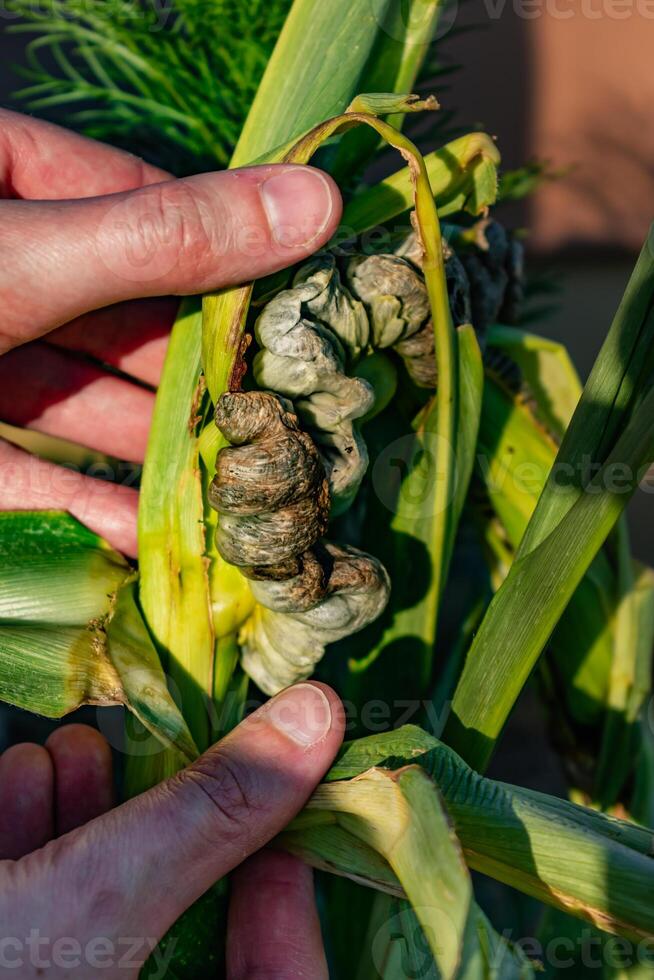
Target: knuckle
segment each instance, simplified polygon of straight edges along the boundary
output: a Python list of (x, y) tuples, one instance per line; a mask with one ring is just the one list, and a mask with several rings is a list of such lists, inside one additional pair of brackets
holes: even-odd
[[(167, 181), (145, 187), (125, 197), (110, 209), (103, 220), (101, 230), (101, 241), (108, 246), (102, 249), (102, 257), (114, 273), (128, 279), (154, 281), (170, 274), (184, 276), (191, 273), (195, 276), (205, 267), (214, 250), (215, 224), (211, 206), (205, 197), (185, 181)], [(119, 251), (115, 247), (116, 240), (123, 243)]]
[(32, 159), (37, 159), (42, 155), (36, 137), (22, 116), (11, 111), (3, 110), (0, 116), (0, 197), (11, 199), (21, 197), (20, 189), (14, 185), (15, 172), (23, 162), (28, 163)]
[(57, 910), (62, 927), (68, 927), (71, 922), (78, 924), (85, 922), (119, 922), (125, 903), (124, 893), (112, 881), (106, 859), (106, 850), (101, 840), (91, 836), (84, 847), (77, 834), (68, 834), (49, 842), (46, 846), (15, 863), (13, 870), (13, 885), (19, 895), (33, 892), (35, 882), (39, 882), (43, 888), (55, 894), (67, 895), (68, 901)]
[(258, 790), (255, 779), (241, 764), (223, 752), (216, 751), (184, 772), (180, 778), (202, 795), (211, 806), (211, 823), (217, 838), (221, 841), (230, 840), (249, 841), (253, 836), (257, 822), (255, 818), (261, 807)]

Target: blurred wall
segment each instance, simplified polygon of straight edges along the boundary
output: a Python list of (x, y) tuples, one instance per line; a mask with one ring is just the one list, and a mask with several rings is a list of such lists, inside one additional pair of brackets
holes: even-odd
[(478, 0), (463, 2), (440, 44), (446, 59), (465, 66), (442, 101), (460, 106), (462, 119), (481, 122), (497, 137), (507, 166), (535, 157), (550, 161), (555, 168), (571, 168), (564, 179), (546, 186), (531, 202), (529, 217), (533, 246), (546, 251), (574, 246), (584, 248), (591, 244), (612, 249), (638, 250), (645, 236), (654, 210), (654, 127), (651, 122), (654, 85), (651, 52), (654, 35), (654, 0)]
[[(646, 0), (490, 0), (462, 1), (440, 45), (445, 61), (463, 66), (440, 97), (444, 106), (457, 105), (461, 123), (480, 124), (497, 137), (505, 166), (512, 167), (532, 158), (550, 161), (552, 168), (567, 171), (562, 178), (545, 184), (526, 204), (512, 209), (511, 220), (528, 228), (529, 269), (552, 277), (559, 287), (555, 311), (537, 328), (567, 345), (583, 377), (587, 375), (604, 338), (654, 214), (654, 74), (651, 52), (654, 35), (654, 1)], [(640, 559), (654, 564), (654, 497), (641, 491), (630, 507), (634, 549)]]

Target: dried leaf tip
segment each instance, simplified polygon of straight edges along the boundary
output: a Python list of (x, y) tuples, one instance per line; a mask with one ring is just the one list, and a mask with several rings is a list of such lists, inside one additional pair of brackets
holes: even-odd
[(433, 94), (424, 99), (416, 94), (399, 95), (394, 93), (372, 93), (358, 95), (347, 108), (346, 114), (357, 114), (364, 113), (376, 116), (382, 116), (401, 113), (411, 113), (427, 111), (437, 111), (441, 106)]

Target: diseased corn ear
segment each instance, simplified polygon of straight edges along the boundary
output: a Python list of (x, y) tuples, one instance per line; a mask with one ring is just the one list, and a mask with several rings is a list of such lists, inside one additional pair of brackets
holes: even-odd
[(298, 558), (326, 532), (329, 512), (329, 490), (321, 459), (310, 437), (299, 429), (297, 418), (283, 400), (268, 392), (224, 393), (216, 407), (216, 421), (221, 431), (234, 447), (224, 449), (217, 458), (217, 473), (209, 492), (210, 504), (221, 514), (216, 541), (219, 552), (226, 561), (241, 568), (249, 579), (268, 575), (287, 578), (299, 573)]
[(400, 340), (411, 336), (418, 332), (430, 315), (429, 301), (423, 276), (405, 258), (395, 255), (383, 254), (366, 256), (356, 256), (347, 263), (347, 280), (356, 296), (364, 302), (369, 312), (371, 332), (370, 340), (374, 348), (391, 348)]
[[(259, 603), (253, 615), (242, 628), (239, 638), (242, 648), (243, 667), (262, 691), (271, 695), (297, 681), (310, 677), (324, 655), (326, 646), (357, 632), (378, 618), (387, 605), (390, 593), (390, 580), (382, 564), (375, 559), (353, 548), (327, 543), (324, 549), (330, 565), (323, 580), (326, 595), (321, 601), (306, 608), (310, 600), (306, 568), (296, 579), (284, 584), (288, 590), (273, 582), (252, 583), (253, 592)], [(308, 576), (316, 575), (310, 561)], [(296, 612), (289, 611), (295, 603), (299, 607)]]
[(321, 543), (329, 516), (329, 488), (321, 458), (310, 437), (302, 431), (289, 403), (270, 392), (224, 393), (216, 408), (216, 422), (233, 445), (219, 452), (209, 500), (218, 513), (217, 547), (225, 560), (239, 567), (251, 583), (251, 590), (258, 604), (240, 633), (244, 668), (265, 693), (272, 694), (297, 681), (310, 676), (328, 644), (358, 631), (377, 617), (388, 603), (390, 579), (379, 562), (357, 550)]
[[(377, 618), (388, 601), (390, 585), (386, 571), (374, 558), (322, 542), (330, 516), (344, 512), (354, 500), (369, 461), (359, 426), (375, 407), (375, 393), (369, 382), (355, 375), (358, 360), (373, 349), (393, 349), (402, 358), (412, 380), (421, 387), (436, 388), (437, 376), (433, 318), (423, 271), (423, 244), (416, 232), (398, 242), (395, 253), (340, 258), (329, 251), (313, 258), (296, 272), (292, 286), (277, 293), (266, 304), (254, 327), (260, 349), (253, 362), (256, 384), (271, 391), (224, 393), (216, 407), (216, 423), (231, 446), (219, 452), (209, 500), (220, 515), (216, 541), (221, 556), (248, 577), (257, 606), (240, 634), (244, 667), (263, 691), (270, 693), (311, 675), (327, 644), (348, 636)], [(492, 314), (499, 313), (509, 283), (506, 266), (511, 254), (503, 231), (494, 236), (495, 248), (476, 234), (472, 245), (461, 232), (462, 248), (486, 249), (480, 288), (493, 281)], [(450, 315), (455, 325), (471, 320), (473, 287), (462, 263), (446, 243), (443, 254)]]
[(398, 254), (384, 254), (353, 257), (347, 265), (347, 281), (355, 295), (367, 305), (371, 327), (371, 343), (376, 348), (393, 348), (403, 360), (411, 379), (420, 387), (435, 389), (437, 381), (434, 331), (426, 285), (418, 263), (422, 260), (422, 247), (416, 234), (400, 243), (400, 249), (406, 249), (406, 256)]
[(488, 221), (483, 226), (476, 242), (461, 251), (461, 259), (470, 283), (471, 290), (472, 320), (478, 330), (484, 335), (490, 326), (498, 320), (504, 323), (515, 323), (524, 293), (524, 254), (522, 244), (497, 221)]

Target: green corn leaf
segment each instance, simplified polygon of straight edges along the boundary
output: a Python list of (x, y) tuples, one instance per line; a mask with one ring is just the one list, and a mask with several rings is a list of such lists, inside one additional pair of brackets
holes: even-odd
[[(426, 155), (424, 159), (432, 190), (437, 203), (439, 216), (443, 217), (464, 210), (477, 216), (496, 201), (497, 171), (500, 161), (500, 155), (492, 139), (484, 133), (471, 133), (447, 144), (440, 149)], [(353, 233), (359, 234), (387, 222), (413, 207), (413, 189), (410, 170), (407, 166), (375, 186), (363, 191), (347, 204), (343, 217), (343, 226)]]
[(495, 512), (499, 518), (512, 546), (517, 550), (557, 455), (557, 444), (552, 436), (536, 417), (534, 411), (526, 401), (509, 390), (490, 370), (487, 374), (482, 411), (477, 454), (478, 469)]
[[(411, 0), (407, 2), (386, 4), (371, 0), (379, 11), (380, 31), (359, 85), (361, 91), (378, 92), (409, 93), (414, 91), (418, 76), (427, 56), (444, 7), (442, 0)], [(336, 179), (350, 185), (379, 144), (376, 134), (361, 130), (345, 134), (329, 164), (329, 170)], [(405, 116), (394, 109), (387, 121), (397, 129), (401, 130)]]
[(58, 719), (84, 704), (125, 705), (161, 744), (171, 747), (188, 762), (198, 754), (184, 720), (168, 692), (165, 677), (135, 601), (135, 574), (127, 563), (103, 541), (67, 515), (53, 512), (0, 513), (0, 698), (32, 712)]
[(613, 493), (606, 489), (613, 466), (624, 465), (632, 475), (639, 472), (654, 459), (654, 438), (649, 415), (654, 409), (654, 391), (644, 402), (616, 445), (614, 452), (588, 489), (548, 536), (526, 555), (517, 557), (504, 584), (493, 601), (468, 655), (462, 678), (455, 694), (447, 732), (448, 740), (481, 766), (486, 764), (507, 717), (532, 668), (585, 573), (637, 488), (637, 480), (632, 476), (623, 493)]
[[(539, 391), (536, 408), (522, 396), (514, 395), (490, 369), (486, 383), (478, 449), (479, 469), (494, 512), (500, 520), (504, 535), (495, 534), (484, 516), (484, 535), (495, 561), (506, 566), (495, 586), (499, 588), (523, 536), (556, 457), (557, 446), (549, 430), (542, 425), (535, 413), (541, 416), (556, 402), (556, 394), (563, 386), (555, 370), (558, 364), (565, 377), (567, 370), (566, 360), (560, 361), (557, 354), (547, 365), (547, 374), (537, 375), (538, 365), (529, 371), (529, 388)], [(606, 554), (600, 551), (579, 585), (548, 644), (551, 655), (550, 663), (562, 682), (555, 689), (563, 692), (566, 707), (575, 723), (588, 726), (599, 722), (605, 710), (614, 644), (613, 625), (616, 586), (615, 577)], [(556, 715), (561, 711), (560, 698), (553, 697), (551, 707)], [(524, 363), (521, 345), (511, 344), (518, 360)], [(525, 335), (529, 348), (539, 339)]]
[(558, 624), (548, 644), (550, 655), (546, 667), (551, 666), (560, 682), (554, 686), (563, 694), (563, 705), (556, 704), (557, 696), (552, 694), (554, 717), (564, 706), (570, 719), (577, 725), (590, 726), (601, 724), (607, 707), (612, 662), (614, 657), (615, 580), (605, 553), (600, 552), (577, 588)]
[[(487, 762), (516, 699), (576, 589), (639, 484), (638, 480), (654, 457), (654, 432), (650, 423), (654, 406), (654, 392), (647, 389), (654, 346), (654, 316), (649, 312), (654, 289), (654, 257), (651, 237), (645, 246), (615, 320), (568, 429), (547, 482), (523, 538), (508, 577), (494, 599), (471, 648), (454, 699), (447, 731), (447, 740), (480, 769)], [(584, 463), (589, 454), (599, 471), (590, 481), (584, 477)], [(560, 485), (563, 471), (567, 474), (564, 487)]]
[(352, 779), (371, 768), (382, 766), (390, 769), (392, 760), (401, 760), (401, 763), (410, 764), (434, 747), (434, 738), (420, 727), (413, 725), (405, 725), (393, 731), (379, 735), (366, 737), (344, 743), (335, 761), (324, 778), (326, 783)]
[[(410, 0), (404, 4), (393, 3), (386, 7), (385, 14), (380, 23), (381, 29), (363, 80), (367, 91), (392, 91), (398, 93), (408, 93), (413, 91), (429, 47), (432, 43), (444, 6), (443, 0)], [(392, 115), (387, 121), (398, 128), (402, 127), (402, 116)], [(376, 3), (377, 8), (381, 10), (382, 4)]]
[[(654, 883), (653, 832), (550, 796), (492, 781), (475, 773), (450, 748), (425, 733), (407, 728), (346, 745), (324, 785), (318, 788), (307, 807), (279, 839), (281, 844), (318, 867), (329, 867), (330, 871), (348, 876), (349, 847), (354, 836), (382, 855), (395, 878), (381, 871), (378, 857), (367, 883), (401, 898), (404, 894), (404, 882), (389, 859), (387, 840), (396, 839), (405, 825), (400, 817), (389, 820), (384, 842), (375, 833), (342, 820), (342, 814), (362, 804), (357, 785), (363, 780), (367, 788), (379, 785), (379, 774), (413, 772), (419, 766), (438, 787), (470, 867), (608, 931), (635, 941), (654, 936), (654, 914), (648, 898)], [(358, 846), (357, 880), (366, 882), (365, 853)], [(377, 815), (378, 800), (365, 799), (366, 814)], [(421, 798), (415, 798), (413, 806), (421, 806)], [(322, 831), (328, 827), (330, 833), (323, 838)]]
[(410, 766), (395, 772), (374, 769), (347, 783), (337, 783), (316, 792), (308, 810), (323, 808), (323, 794), (327, 794), (330, 814), (336, 814), (338, 824), (355, 838), (359, 838), (384, 857), (402, 884), (404, 892), (409, 898), (443, 978), (455, 978), (460, 963), (472, 896), (470, 879), (456, 838), (451, 830), (435, 785), (420, 767)]
[(160, 388), (155, 408), (143, 476), (139, 514), (140, 595), (148, 625), (170, 675), (179, 689), (184, 712), (198, 745), (203, 749), (210, 742), (207, 701), (213, 686), (214, 633), (208, 592), (203, 492), (196, 432), (196, 416), (200, 409), (200, 314), (195, 303), (187, 303), (172, 334), (164, 374), (167, 383)]
[(0, 620), (4, 623), (40, 623), (72, 627), (103, 618), (106, 613), (108, 601), (133, 574), (127, 562), (99, 538), (72, 518), (53, 512), (43, 512), (40, 518), (33, 512), (0, 513)]
[(587, 460), (597, 464), (604, 464), (614, 448), (639, 396), (647, 389), (654, 363), (654, 224), (642, 250), (606, 340), (599, 354), (563, 441), (557, 460), (559, 467), (567, 469), (574, 476), (561, 488), (558, 473), (552, 473), (520, 548), (521, 555), (536, 546), (574, 505), (584, 491)]
[(456, 483), (452, 504), (453, 515), (450, 524), (450, 536), (448, 562), (448, 568), (454, 547), (456, 533), (468, 493), (476, 458), (484, 391), (484, 373), (481, 353), (474, 328), (467, 323), (457, 329), (460, 395), (458, 406), (456, 460)]
[(579, 376), (565, 347), (561, 344), (516, 328), (493, 324), (488, 333), (488, 345), (503, 351), (519, 366), (521, 373), (536, 401), (544, 422), (557, 436), (563, 436), (571, 420), (582, 393), (582, 387)]
[(620, 595), (616, 615), (615, 638), (615, 652), (610, 668), (605, 721), (596, 777), (595, 798), (605, 810), (615, 804), (632, 768), (634, 756), (637, 752), (640, 740), (639, 716), (651, 690), (652, 657), (654, 650), (654, 570), (635, 566), (630, 554), (627, 529), (621, 527), (620, 544)]
[(654, 826), (654, 727), (652, 723), (651, 707), (649, 711), (644, 711), (639, 721), (639, 727), (641, 743), (635, 774), (633, 797), (630, 805), (630, 809), (633, 819), (646, 826)]
[[(405, 980), (409, 977), (419, 977), (423, 980), (440, 980), (441, 974), (433, 958), (423, 930), (410, 904), (379, 892), (376, 898), (367, 936), (363, 945), (364, 952), (356, 980)], [(465, 933), (460, 967), (457, 972), (457, 980), (533, 980), (534, 968), (519, 947), (514, 947), (495, 931), (481, 909), (474, 902), (471, 906)]]
[(362, 76), (390, 2), (385, 0), (373, 5), (367, 0), (295, 0), (265, 73), (230, 164), (235, 167), (251, 163), (274, 148), (294, 139), (322, 120), (343, 112), (360, 86)]
[[(416, 691), (428, 693), (435, 650), (441, 584), (434, 572), (433, 562), (438, 552), (435, 541), (444, 516), (436, 494), (438, 483), (437, 453), (439, 449), (451, 454), (455, 478), (447, 508), (447, 540), (445, 544), (443, 582), (447, 576), (457, 530), (474, 465), (484, 383), (482, 360), (474, 330), (467, 324), (456, 331), (459, 385), (456, 454), (449, 445), (443, 446), (438, 424), (438, 403), (433, 399), (416, 421), (414, 435), (398, 430), (397, 457), (389, 456), (388, 447), (396, 445), (387, 418), (380, 418), (378, 427), (371, 440), (373, 483), (376, 469), (391, 469), (398, 487), (395, 493), (387, 488), (383, 491), (385, 509), (391, 504), (393, 510), (384, 539), (381, 557), (390, 572), (394, 585), (389, 606), (380, 624), (373, 624), (356, 644), (365, 654), (349, 658), (350, 675), (345, 693), (347, 697), (363, 696), (363, 687), (372, 687), (380, 698), (388, 697), (389, 701), (409, 695), (407, 676), (414, 696)], [(377, 505), (370, 513), (370, 540), (379, 548), (380, 509)], [(375, 663), (379, 669), (372, 681), (368, 672)], [(414, 569), (411, 578), (404, 574), (405, 568)], [(350, 649), (353, 645), (346, 641), (342, 649)], [(401, 649), (401, 661), (396, 660)]]

